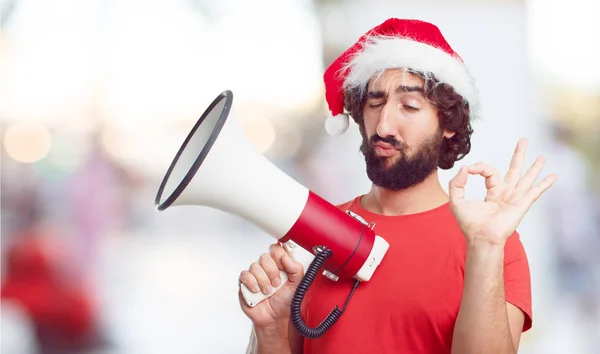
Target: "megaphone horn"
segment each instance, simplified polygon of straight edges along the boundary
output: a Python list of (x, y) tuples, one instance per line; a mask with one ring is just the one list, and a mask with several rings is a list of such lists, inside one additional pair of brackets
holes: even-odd
[[(300, 184), (279, 169), (253, 147), (234, 118), (229, 116), (233, 100), (233, 93), (228, 90), (218, 95), (208, 107), (194, 126), (175, 156), (160, 185), (155, 202), (159, 212), (172, 206), (191, 205), (211, 207), (240, 217), (254, 224), (281, 242), (292, 241), (304, 249), (317, 255), (302, 280), (309, 285), (300, 286), (292, 303), (292, 322), (305, 337), (315, 338), (324, 334), (338, 318), (323, 321), (322, 326), (315, 329), (307, 327), (299, 316), (299, 305), (307, 288), (321, 268), (331, 280), (356, 278), (357, 282), (369, 281), (390, 246), (357, 217), (341, 210)], [(282, 283), (268, 295), (251, 292), (241, 283), (241, 292), (247, 305), (253, 307), (276, 292), (287, 280), (286, 273), (281, 271)]]

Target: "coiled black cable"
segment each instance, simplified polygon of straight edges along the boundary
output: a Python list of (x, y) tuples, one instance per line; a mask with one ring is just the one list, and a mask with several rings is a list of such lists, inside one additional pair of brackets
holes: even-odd
[(293, 297), (290, 308), (290, 314), (291, 322), (300, 334), (307, 338), (314, 339), (322, 336), (334, 325), (345, 310), (355, 290), (360, 282), (356, 281), (352, 290), (346, 301), (342, 310), (336, 305), (329, 314), (316, 328), (312, 328), (306, 325), (303, 320), (301, 314), (301, 304), (308, 289), (313, 282), (326, 259), (332, 255), (332, 251), (322, 246), (321, 249), (310, 264)]

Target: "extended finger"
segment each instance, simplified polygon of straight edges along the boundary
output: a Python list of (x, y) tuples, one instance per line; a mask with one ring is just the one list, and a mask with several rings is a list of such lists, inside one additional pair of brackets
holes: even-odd
[(522, 169), (526, 153), (527, 143), (527, 139), (520, 139), (517, 144), (516, 148), (511, 161), (509, 169), (505, 177), (505, 182), (510, 188), (514, 188), (518, 182), (521, 177), (522, 173)]
[(267, 274), (263, 268), (257, 261), (251, 264), (249, 269), (250, 273), (255, 277), (258, 284), (260, 288), (265, 295), (270, 294), (272, 290), (271, 282)]
[(483, 176), (485, 179), (485, 185), (488, 190), (498, 186), (501, 184), (500, 177), (498, 171), (488, 164), (483, 162), (480, 162), (474, 165), (473, 165), (468, 168), (470, 174)]
[(523, 195), (529, 191), (532, 187), (542, 170), (544, 166), (546, 161), (545, 157), (541, 156), (543, 157), (538, 157), (534, 163), (516, 185), (514, 195), (517, 196)]
[(245, 270), (241, 272), (239, 279), (239, 281), (245, 285), (251, 292), (256, 293), (260, 291), (260, 288), (256, 279), (250, 272)]
[(271, 255), (266, 253), (261, 255), (259, 259), (259, 263), (267, 275), (269, 279), (272, 286), (279, 286), (281, 282), (280, 274), (280, 270), (277, 264)]
[(558, 178), (556, 174), (551, 174), (546, 176), (543, 180), (539, 182), (528, 191), (525, 196), (524, 199), (527, 208), (529, 208), (547, 189), (551, 187)]

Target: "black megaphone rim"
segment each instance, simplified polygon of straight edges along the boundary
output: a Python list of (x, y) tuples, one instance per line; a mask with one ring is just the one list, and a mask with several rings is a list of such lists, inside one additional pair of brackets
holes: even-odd
[[(189, 133), (170, 165), (161, 183), (155, 199), (155, 203), (157, 210), (162, 211), (172, 205), (186, 188), (193, 178), (207, 156), (218, 137), (228, 117), (232, 105), (233, 93), (229, 90), (225, 90), (215, 98), (202, 115)], [(187, 145), (197, 130), (215, 106), (225, 98), (225, 105), (215, 126), (207, 142), (192, 165), (188, 172), (174, 191), (162, 204), (160, 201), (164, 190), (173, 170)]]

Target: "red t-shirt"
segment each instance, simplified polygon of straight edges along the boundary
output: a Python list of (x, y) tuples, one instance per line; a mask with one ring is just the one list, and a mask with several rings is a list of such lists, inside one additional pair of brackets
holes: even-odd
[[(429, 211), (410, 215), (396, 216), (384, 216), (372, 213), (362, 208), (358, 197), (351, 201), (339, 206), (343, 210), (349, 209), (375, 225), (373, 230), (390, 244), (387, 254), (370, 281), (360, 284), (350, 301), (347, 310), (325, 335), (315, 340), (304, 339), (304, 354), (395, 353), (450, 353), (454, 327), (458, 312), (462, 294), (465, 267), (466, 241), (447, 203)], [(506, 300), (521, 309), (525, 314), (524, 332), (532, 326), (530, 274), (527, 257), (517, 232), (509, 238), (505, 247), (505, 286)], [(341, 309), (355, 281), (331, 281), (320, 274), (309, 289), (304, 299), (302, 312), (305, 323), (314, 329), (337, 304)]]

